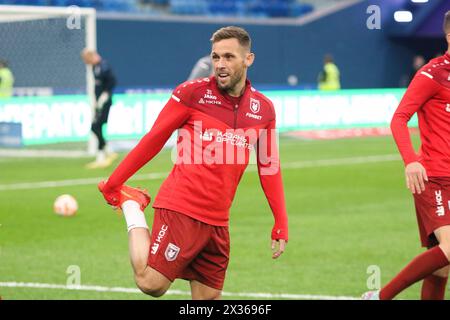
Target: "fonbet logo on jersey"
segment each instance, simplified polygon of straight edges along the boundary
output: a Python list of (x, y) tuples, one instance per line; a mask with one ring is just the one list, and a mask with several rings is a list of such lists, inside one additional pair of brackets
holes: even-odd
[(167, 261), (174, 261), (177, 257), (180, 251), (180, 248), (177, 246), (171, 243), (169, 243), (166, 249), (165, 253), (165, 257)]

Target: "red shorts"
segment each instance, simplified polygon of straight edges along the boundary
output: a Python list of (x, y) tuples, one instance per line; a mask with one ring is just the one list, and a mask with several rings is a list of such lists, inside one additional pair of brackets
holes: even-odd
[(229, 254), (230, 248), (228, 227), (222, 227), (209, 225), (177, 212), (166, 209), (156, 208), (154, 216), (148, 265), (164, 275), (172, 282), (177, 278), (189, 280), (196, 280), (203, 284), (216, 289), (222, 290), (229, 259)]
[(422, 246), (430, 248), (438, 244), (438, 242), (433, 232), (440, 227), (447, 225), (450, 225), (450, 177), (429, 177), (429, 181), (425, 185), (425, 191), (420, 194), (414, 194), (414, 198), (418, 223)]

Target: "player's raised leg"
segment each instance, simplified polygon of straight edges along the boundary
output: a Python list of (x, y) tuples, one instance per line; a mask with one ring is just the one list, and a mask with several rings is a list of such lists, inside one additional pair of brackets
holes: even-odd
[(172, 282), (162, 274), (147, 265), (150, 245), (150, 237), (149, 230), (145, 228), (137, 227), (132, 229), (128, 232), (130, 260), (133, 268), (135, 281), (140, 290), (145, 293), (154, 297), (160, 297), (168, 290)]
[[(444, 300), (445, 296), (447, 282), (450, 269), (450, 266), (448, 266), (438, 270), (425, 278), (422, 285), (421, 298), (423, 300)], [(440, 244), (450, 243), (448, 238), (446, 239), (450, 233), (450, 226), (444, 226), (437, 229), (434, 233)]]
[[(146, 190), (126, 186), (122, 186), (120, 190), (120, 195), (119, 206), (123, 211), (127, 225), (129, 244), (129, 251), (131, 263), (134, 273), (135, 282), (141, 291), (154, 297), (160, 297), (167, 291), (172, 282), (159, 272), (148, 266), (147, 262), (150, 249), (151, 242), (149, 230), (143, 210), (147, 207), (150, 202), (150, 197)], [(98, 187), (102, 192), (105, 183), (101, 182)]]
[(400, 292), (416, 282), (449, 265), (450, 247), (450, 226), (444, 226), (435, 230), (435, 235), (439, 242), (439, 245), (432, 248), (421, 254), (414, 259), (393, 279), (384, 287), (380, 291), (380, 300), (387, 300), (392, 299)]

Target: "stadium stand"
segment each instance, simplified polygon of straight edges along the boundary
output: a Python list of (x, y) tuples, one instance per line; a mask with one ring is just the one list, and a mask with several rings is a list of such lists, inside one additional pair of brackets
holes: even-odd
[(261, 18), (274, 17), (298, 17), (313, 11), (314, 7), (312, 4), (300, 2), (296, 0), (194, 0), (3, 0), (0, 4), (21, 5), (50, 6), (66, 6), (75, 5), (81, 7), (92, 7), (99, 11), (110, 12), (139, 13), (153, 11), (153, 13), (166, 13), (180, 15), (197, 15), (220, 16), (261, 17)]

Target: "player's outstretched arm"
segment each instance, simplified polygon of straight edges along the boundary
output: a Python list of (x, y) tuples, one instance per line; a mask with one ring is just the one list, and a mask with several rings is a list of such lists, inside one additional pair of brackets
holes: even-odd
[(189, 108), (183, 104), (171, 98), (160, 113), (153, 126), (149, 132), (143, 137), (137, 145), (125, 158), (114, 171), (107, 181), (102, 192), (106, 200), (110, 205), (117, 206), (118, 196), (120, 187), (136, 172), (156, 155), (158, 154), (172, 134), (177, 129), (189, 118)]
[(272, 243), (271, 247), (273, 252), (272, 258), (276, 259), (284, 252), (288, 239), (288, 220), (285, 201), (284, 190), (282, 179), (275, 129), (276, 125), (274, 120), (269, 123), (266, 132), (263, 132), (257, 142), (257, 163), (260, 182), (273, 214), (275, 222), (271, 233)]

